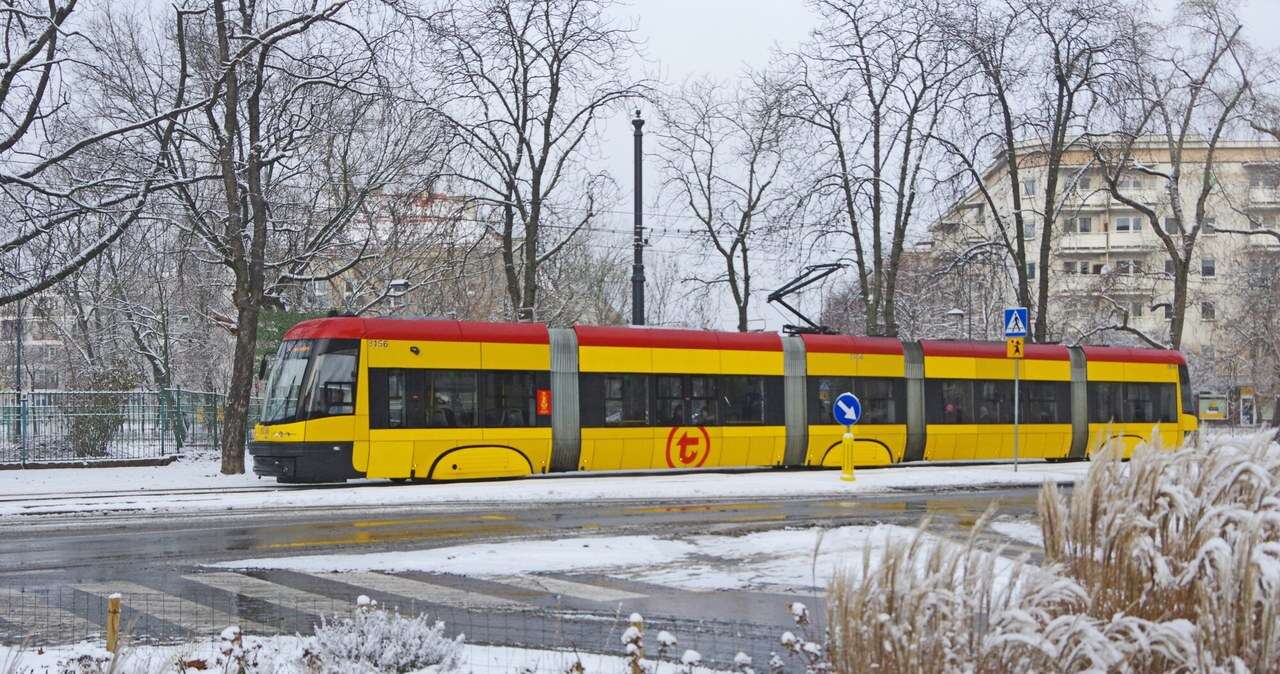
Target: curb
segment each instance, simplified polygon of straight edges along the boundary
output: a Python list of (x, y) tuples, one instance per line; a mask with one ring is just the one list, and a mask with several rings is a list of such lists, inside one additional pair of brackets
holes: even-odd
[(166, 466), (177, 460), (179, 455), (174, 454), (161, 457), (132, 459), (77, 460), (65, 461), (30, 462), (23, 464), (0, 464), (0, 470), (52, 469), (71, 468), (104, 468)]

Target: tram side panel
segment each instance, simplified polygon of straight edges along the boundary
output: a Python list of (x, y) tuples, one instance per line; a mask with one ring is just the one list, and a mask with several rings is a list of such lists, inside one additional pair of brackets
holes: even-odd
[(854, 464), (858, 466), (884, 465), (901, 461), (906, 448), (907, 422), (905, 368), (901, 343), (896, 340), (839, 336), (805, 335), (806, 379), (804, 392), (807, 417), (807, 438), (806, 465), (836, 467), (842, 465), (843, 457), (840, 450), (844, 427), (833, 422), (831, 406), (840, 392), (851, 391), (860, 397), (864, 415), (854, 432)]

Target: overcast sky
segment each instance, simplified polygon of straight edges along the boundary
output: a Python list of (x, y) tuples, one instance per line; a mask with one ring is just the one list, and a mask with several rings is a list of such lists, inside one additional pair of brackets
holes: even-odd
[[(752, 68), (767, 66), (772, 48), (792, 49), (807, 36), (817, 17), (803, 0), (635, 0), (622, 11), (629, 20), (634, 21), (649, 62), (646, 71), (665, 83), (678, 83), (685, 78), (706, 75), (729, 80)], [(607, 228), (630, 228), (632, 172), (632, 129), (625, 114), (609, 121), (603, 148), (607, 168), (618, 182), (623, 196)], [(763, 294), (795, 272), (797, 260), (767, 253), (757, 266), (759, 294), (752, 327), (774, 329), (791, 319), (764, 305)], [(1247, 39), (1266, 49), (1280, 49), (1280, 0), (1246, 0), (1242, 10)], [(688, 269), (719, 262), (689, 249), (688, 239), (655, 237), (647, 255), (651, 263), (665, 257)], [(691, 228), (697, 224), (665, 213), (648, 198), (646, 226)], [(646, 197), (656, 196), (658, 188), (655, 164), (650, 160), (646, 166)], [(720, 327), (732, 327), (731, 305), (711, 309)], [(1152, 0), (1156, 10), (1168, 18), (1178, 0)], [(621, 251), (629, 242), (623, 237), (610, 245)], [(655, 126), (654, 115), (646, 112), (648, 132)], [(650, 135), (645, 150), (653, 153), (656, 144)], [(817, 298), (805, 302), (812, 311)]]

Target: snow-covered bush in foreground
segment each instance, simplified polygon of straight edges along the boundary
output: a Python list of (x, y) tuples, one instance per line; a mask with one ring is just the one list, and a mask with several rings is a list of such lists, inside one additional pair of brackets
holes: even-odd
[(1128, 463), (1100, 457), (1068, 498), (1050, 483), (1043, 488), (1039, 505), (1047, 561), (1043, 569), (1019, 563), (1001, 573), (997, 556), (977, 549), (974, 539), (986, 522), (980, 522), (966, 545), (958, 546), (919, 534), (912, 541), (889, 543), (877, 566), (864, 554), (863, 575), (841, 574), (833, 581), (828, 598), (830, 665), (838, 672), (1167, 672), (1280, 672), (1280, 449), (1268, 435), (1242, 440), (1220, 439), (1205, 450), (1186, 449), (1170, 453), (1142, 447)]
[(444, 635), (444, 622), (429, 620), (427, 616), (405, 617), (398, 612), (379, 609), (362, 596), (362, 602), (352, 616), (347, 618), (323, 619), (306, 646), (308, 662), (312, 671), (324, 674), (372, 674), (389, 672), (404, 673), (434, 667), (437, 672), (447, 672), (456, 669), (461, 652), (463, 635), (451, 640)]

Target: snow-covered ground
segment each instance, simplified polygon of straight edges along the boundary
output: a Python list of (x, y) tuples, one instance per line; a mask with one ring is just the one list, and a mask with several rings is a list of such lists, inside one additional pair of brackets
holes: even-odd
[(315, 489), (282, 485), (250, 475), (222, 476), (215, 462), (182, 462), (160, 467), (90, 468), (0, 471), (0, 516), (108, 512), (133, 512), (260, 511), (268, 508), (409, 506), (525, 502), (579, 502), (618, 499), (707, 499), (861, 495), (907, 490), (938, 490), (1039, 485), (1047, 481), (1071, 483), (1084, 476), (1089, 463), (1050, 464), (1041, 462), (1023, 463), (1015, 473), (1013, 464), (949, 465), (921, 465), (859, 470), (855, 483), (843, 483), (836, 470), (717, 473), (679, 473), (548, 475), (509, 481), (393, 485), (383, 481), (356, 481), (344, 487)]
[(916, 530), (892, 525), (848, 526), (831, 529), (808, 528), (761, 531), (740, 536), (706, 535), (666, 538), (649, 535), (575, 537), (552, 540), (518, 540), (383, 553), (314, 555), (238, 560), (211, 565), (221, 568), (289, 570), (307, 573), (364, 571), (387, 572), (425, 571), (501, 580), (510, 576), (530, 577), (545, 573), (589, 573), (693, 591), (753, 590), (819, 594), (837, 571), (846, 569), (860, 574), (865, 550), (872, 565), (889, 541), (911, 539)]
[[(581, 662), (584, 671), (593, 674), (626, 674), (626, 660), (620, 655), (475, 645), (467, 644), (462, 647), (460, 662), (455, 671), (478, 674), (563, 674), (572, 670), (575, 661)], [(110, 671), (114, 674), (193, 674), (224, 670), (212, 664), (217, 654), (217, 644), (211, 640), (172, 646), (149, 646), (127, 647), (122, 652), (117, 669), (109, 670), (106, 664), (101, 665), (101, 671)], [(0, 672), (7, 674), (59, 674), (82, 671), (78, 669), (64, 669), (65, 663), (86, 655), (91, 659), (109, 661), (110, 654), (98, 644), (79, 644), (54, 648), (40, 649), (0, 646)], [(273, 637), (262, 639), (247, 637), (245, 641), (261, 644), (263, 648), (278, 652), (287, 652), (297, 648), (298, 637)], [(310, 672), (299, 657), (294, 668), (274, 669), (271, 674), (306, 674)], [(436, 668), (426, 668), (405, 674), (436, 674)], [(194, 666), (180, 669), (176, 666), (179, 659)], [(714, 674), (712, 669), (696, 668), (697, 674)], [(674, 671), (674, 666), (666, 665), (663, 671)]]

